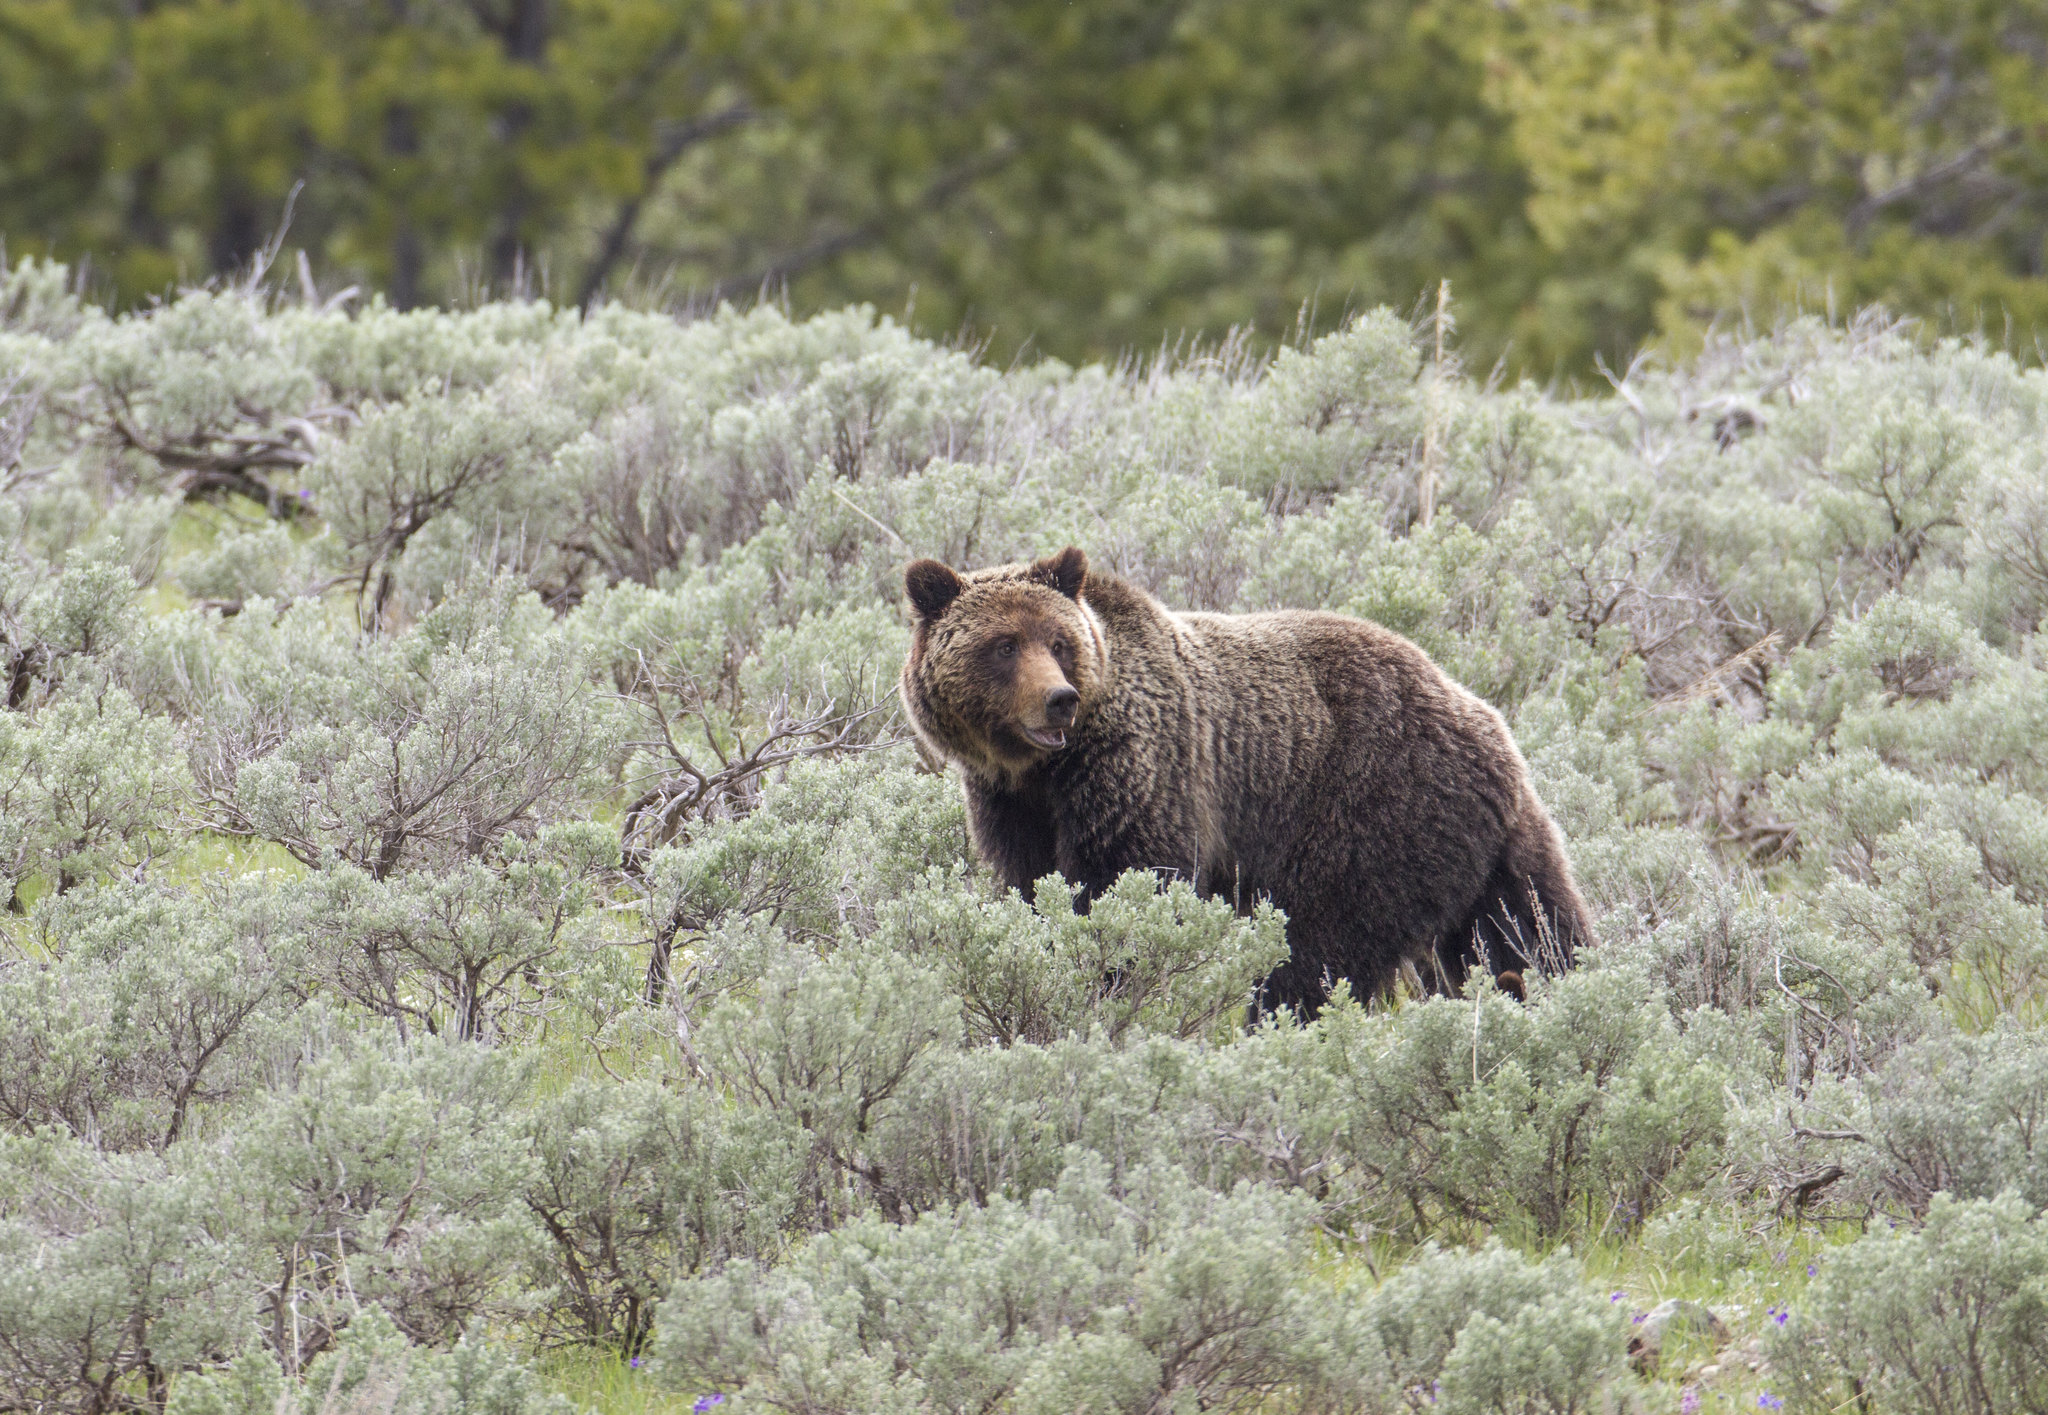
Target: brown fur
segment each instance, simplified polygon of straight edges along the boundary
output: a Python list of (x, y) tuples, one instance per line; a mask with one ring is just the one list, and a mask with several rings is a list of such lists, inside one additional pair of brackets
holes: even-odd
[(1405, 958), (1454, 986), (1474, 961), (1514, 974), (1566, 965), (1591, 930), (1558, 836), (1499, 713), (1445, 676), (1413, 643), (1375, 624), (1322, 612), (1172, 613), (1121, 579), (1087, 571), (1083, 553), (1070, 547), (1054, 558), (960, 575), (932, 560), (912, 564), (905, 579), (917, 623), (900, 693), (921, 739), (963, 769), (972, 837), (1001, 880), (1023, 891), (1055, 871), (1081, 890), (1084, 903), (1132, 867), (1180, 876), (1245, 908), (1268, 897), (1287, 913), (1291, 956), (1267, 981), (1263, 1002), (1313, 1012), (1339, 977), (1366, 995), (1386, 987)]

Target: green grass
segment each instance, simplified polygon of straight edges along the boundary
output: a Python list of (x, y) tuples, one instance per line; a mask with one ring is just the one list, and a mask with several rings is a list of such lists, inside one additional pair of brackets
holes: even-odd
[(678, 1392), (661, 1389), (648, 1369), (635, 1369), (617, 1354), (575, 1348), (546, 1354), (538, 1360), (539, 1371), (551, 1390), (568, 1397), (579, 1409), (593, 1410), (603, 1415), (687, 1415), (703, 1392)]
[(1766, 1362), (1762, 1371), (1751, 1370), (1750, 1362), (1762, 1362), (1764, 1341), (1774, 1323), (1773, 1310), (1795, 1309), (1830, 1248), (1858, 1236), (1855, 1225), (1818, 1226), (1781, 1224), (1764, 1231), (1739, 1229), (1741, 1214), (1706, 1210), (1691, 1218), (1654, 1227), (1655, 1241), (1609, 1237), (1579, 1249), (1588, 1281), (1607, 1286), (1633, 1319), (1673, 1297), (1710, 1308), (1726, 1325), (1730, 1339), (1717, 1351), (1706, 1339), (1682, 1338), (1667, 1344), (1659, 1368), (1644, 1381), (1649, 1409), (1677, 1411), (1686, 1388), (1698, 1388), (1701, 1413), (1756, 1409), (1765, 1394), (1777, 1394)]
[(174, 882), (188, 882), (207, 875), (221, 873), (237, 876), (272, 873), (288, 878), (302, 877), (308, 872), (306, 867), (285, 848), (267, 841), (256, 841), (203, 830), (153, 866), (153, 873)]

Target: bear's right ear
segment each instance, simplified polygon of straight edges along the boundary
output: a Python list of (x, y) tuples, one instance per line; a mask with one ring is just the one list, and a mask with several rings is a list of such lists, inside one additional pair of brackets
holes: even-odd
[(965, 584), (957, 573), (941, 562), (931, 559), (922, 559), (912, 563), (905, 572), (906, 589), (913, 608), (925, 622), (936, 621), (961, 593)]

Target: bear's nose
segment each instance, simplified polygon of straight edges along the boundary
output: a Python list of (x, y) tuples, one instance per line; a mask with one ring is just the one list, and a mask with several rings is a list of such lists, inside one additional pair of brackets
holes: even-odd
[(1080, 695), (1073, 687), (1063, 685), (1048, 692), (1046, 698), (1046, 710), (1050, 721), (1055, 725), (1064, 725), (1072, 721), (1077, 709)]

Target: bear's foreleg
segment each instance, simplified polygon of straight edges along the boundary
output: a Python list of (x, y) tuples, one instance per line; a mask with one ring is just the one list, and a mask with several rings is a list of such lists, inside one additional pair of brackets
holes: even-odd
[(1031, 899), (1035, 881), (1057, 870), (1056, 827), (1050, 799), (1044, 792), (1017, 792), (968, 780), (966, 791), (969, 831), (978, 853), (1001, 882)]
[(1059, 819), (1056, 839), (1058, 871), (1079, 891), (1075, 906), (1085, 913), (1094, 898), (1108, 890), (1123, 875), (1132, 870), (1148, 870), (1162, 881), (1183, 880), (1192, 883), (1198, 881), (1200, 861), (1195, 832), (1191, 825), (1181, 829), (1162, 828), (1169, 823), (1143, 819), (1131, 813), (1092, 815), (1081, 811), (1063, 810)]

